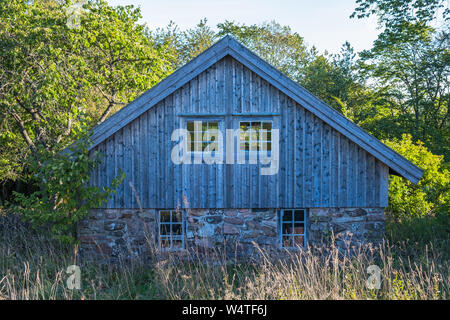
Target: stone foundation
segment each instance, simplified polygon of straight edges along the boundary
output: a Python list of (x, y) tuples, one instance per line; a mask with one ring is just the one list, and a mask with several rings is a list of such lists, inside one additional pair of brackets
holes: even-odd
[(156, 216), (156, 211), (152, 209), (139, 210), (133, 209), (95, 209), (90, 211), (88, 217), (78, 223), (78, 238), (80, 242), (80, 253), (82, 257), (102, 261), (112, 261), (125, 260), (145, 257), (151, 254), (151, 246), (155, 243), (157, 227)]
[(313, 208), (309, 210), (308, 243), (311, 245), (326, 245), (334, 241), (337, 247), (345, 249), (351, 246), (367, 243), (377, 243), (383, 239), (385, 231), (385, 223), (384, 208)]
[[(193, 258), (219, 252), (226, 254), (227, 258), (244, 259), (258, 258), (260, 252), (258, 247), (272, 255), (278, 255), (287, 252), (280, 246), (279, 229), (279, 218), (276, 209), (186, 209), (185, 250), (169, 251), (160, 250), (157, 244), (158, 234), (157, 209), (95, 209), (90, 212), (88, 217), (78, 224), (78, 235), (81, 243), (80, 250), (82, 258), (92, 258), (103, 261), (112, 261), (156, 258), (170, 255), (178, 255), (184, 258)], [(363, 243), (380, 241), (384, 235), (384, 208), (312, 208), (307, 211), (307, 245), (326, 245), (333, 241), (337, 246), (342, 248)]]

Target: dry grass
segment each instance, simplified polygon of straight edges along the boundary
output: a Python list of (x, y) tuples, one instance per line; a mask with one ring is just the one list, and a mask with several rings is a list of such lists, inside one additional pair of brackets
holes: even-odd
[[(81, 265), (82, 290), (68, 290), (66, 268), (76, 262), (76, 247), (51, 241), (44, 230), (33, 231), (13, 216), (0, 218), (0, 299), (449, 299), (449, 275), (448, 242), (422, 244), (413, 249), (410, 243), (361, 248), (351, 256), (343, 254), (333, 246), (326, 250), (302, 251), (292, 253), (283, 261), (272, 261), (267, 255), (260, 264), (228, 265), (220, 255), (214, 260), (221, 263), (175, 263), (170, 259), (147, 266), (136, 263), (117, 268), (92, 264)], [(369, 289), (365, 283), (368, 278), (367, 267), (374, 264), (381, 268), (381, 290)]]

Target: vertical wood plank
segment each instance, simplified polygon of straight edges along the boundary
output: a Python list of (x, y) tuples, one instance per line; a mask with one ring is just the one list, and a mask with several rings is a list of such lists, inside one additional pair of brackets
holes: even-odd
[(389, 169), (386, 165), (382, 164), (380, 166), (380, 192), (379, 190), (380, 198), (380, 207), (387, 207), (388, 205), (388, 198), (389, 178)]
[(313, 131), (313, 163), (313, 206), (317, 207), (321, 207), (321, 192), (322, 170), (321, 166), (322, 156), (322, 147), (321, 126), (322, 128), (321, 120), (314, 116)]
[(340, 186), (339, 191), (339, 207), (346, 207), (347, 197), (347, 181), (348, 175), (347, 177), (348, 157), (348, 141), (346, 137), (340, 135), (340, 159), (339, 186)]
[(323, 123), (322, 147), (322, 155), (321, 153), (322, 161), (322, 183), (321, 196), (322, 200), (321, 202), (321, 206), (326, 207), (330, 207), (330, 198), (331, 182), (330, 167), (331, 163), (330, 158), (330, 144), (331, 128), (327, 125)]
[(374, 190), (373, 186), (374, 176), (374, 164), (375, 160), (370, 154), (366, 153), (366, 202), (368, 207), (372, 207), (374, 204)]
[(338, 207), (339, 205), (339, 161), (340, 161), (339, 156), (339, 149), (340, 145), (339, 140), (339, 134), (336, 130), (332, 129), (332, 133), (331, 158), (332, 156), (331, 167), (332, 172), (331, 181), (332, 181), (330, 201), (332, 207)]
[(306, 112), (305, 115), (306, 134), (305, 139), (305, 207), (312, 207), (313, 203), (313, 176), (312, 178), (313, 170), (313, 120), (312, 115), (308, 112)]
[[(115, 159), (115, 164), (116, 162), (115, 170), (115, 174), (116, 178), (119, 175), (120, 171), (124, 172), (124, 165), (123, 160), (124, 156), (123, 145), (123, 128), (116, 133)], [(115, 207), (118, 208), (123, 208), (124, 206), (124, 182), (122, 181), (118, 187), (115, 199)]]
[(359, 148), (358, 149), (358, 168), (359, 172), (358, 177), (358, 206), (366, 206), (366, 153), (363, 149)]

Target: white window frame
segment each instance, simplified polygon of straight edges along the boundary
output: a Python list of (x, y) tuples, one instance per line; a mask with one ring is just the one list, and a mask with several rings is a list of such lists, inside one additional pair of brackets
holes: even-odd
[[(271, 119), (240, 119), (238, 122), (239, 132), (240, 130), (238, 144), (237, 148), (238, 152), (245, 152), (246, 155), (251, 153), (260, 155), (260, 152), (266, 152), (270, 156), (272, 149), (272, 135), (274, 127), (274, 121)], [(263, 141), (260, 132), (258, 134), (257, 140), (252, 140), (252, 136), (251, 124), (254, 122), (258, 122), (261, 124), (261, 128), (263, 131), (263, 123), (271, 123), (271, 129), (270, 131), (271, 135), (270, 140), (267, 139)], [(241, 143), (246, 143), (246, 141), (242, 142), (241, 138), (241, 134), (246, 131), (241, 130), (241, 123), (249, 123), (250, 125), (249, 130), (247, 130), (249, 137), (249, 150), (241, 150)], [(270, 151), (262, 150), (263, 142), (270, 143), (271, 147)], [(257, 142), (257, 150), (252, 150), (252, 145)]]
[[(295, 249), (299, 248), (295, 245), (295, 237), (303, 236), (303, 246), (300, 246), (300, 248), (306, 248), (307, 244), (307, 209), (301, 208), (294, 208), (290, 209), (283, 209), (279, 210), (279, 223), (280, 247), (286, 249)], [(296, 234), (294, 230), (295, 230), (295, 223), (303, 223), (303, 234)], [(292, 223), (292, 233), (289, 234), (283, 233), (283, 225)], [(292, 237), (292, 242), (291, 246), (284, 246), (283, 239), (286, 236)], [(303, 211), (303, 220), (295, 220), (295, 211)], [(291, 211), (292, 216), (291, 220), (283, 220), (286, 211)]]
[[(185, 248), (186, 221), (186, 218), (184, 210), (176, 209), (165, 209), (161, 210), (158, 210), (158, 245), (161, 250), (184, 250)], [(181, 235), (172, 235), (172, 229), (173, 225), (181, 225)], [(161, 222), (161, 214), (165, 212), (170, 212), (170, 222)], [(181, 213), (181, 222), (176, 222), (172, 221), (173, 214), (179, 212)], [(163, 225), (169, 225), (170, 233), (169, 235), (162, 234), (161, 230)], [(161, 246), (161, 239), (170, 239), (170, 245), (167, 247)], [(181, 247), (173, 247), (173, 240), (181, 240)]]
[[(189, 136), (188, 137), (188, 149), (187, 151), (189, 155), (201, 154), (204, 152), (203, 145), (203, 141), (201, 143), (201, 150), (197, 151), (195, 149), (195, 145), (194, 146), (194, 150), (190, 150), (191, 142), (190, 138), (191, 140), (190, 132), (188, 129), (188, 123), (194, 122), (194, 127), (196, 122), (201, 122), (201, 123), (203, 127), (203, 123), (208, 123), (213, 122), (217, 123), (217, 130), (220, 131), (222, 130), (221, 126), (222, 128), (223, 119), (211, 118), (204, 118), (200, 119), (196, 118), (188, 118), (190, 119), (185, 119), (185, 128)], [(201, 135), (202, 141), (203, 139), (203, 135), (204, 133), (202, 129), (201, 134)], [(194, 145), (196, 142), (194, 139)], [(194, 128), (194, 133), (195, 131), (195, 127)], [(211, 140), (210, 143), (212, 142)]]

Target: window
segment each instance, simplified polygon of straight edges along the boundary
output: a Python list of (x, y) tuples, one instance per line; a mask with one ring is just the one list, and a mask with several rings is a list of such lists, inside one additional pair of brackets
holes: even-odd
[[(217, 134), (219, 127), (218, 121), (187, 121), (188, 141), (188, 152), (200, 152), (204, 151), (207, 146), (216, 140)], [(209, 131), (209, 133), (205, 132)]]
[(184, 216), (183, 211), (179, 210), (160, 210), (159, 213), (159, 242), (160, 248), (173, 249), (184, 249), (184, 241), (185, 229)]
[(305, 246), (305, 234), (306, 236), (305, 227), (305, 209), (290, 209), (288, 210), (281, 210), (280, 214), (281, 232), (281, 246), (285, 248), (296, 248), (300, 246), (303, 247)]
[(240, 151), (246, 151), (251, 152), (266, 151), (270, 152), (272, 149), (272, 122), (268, 121), (251, 121), (247, 122), (240, 122)]

